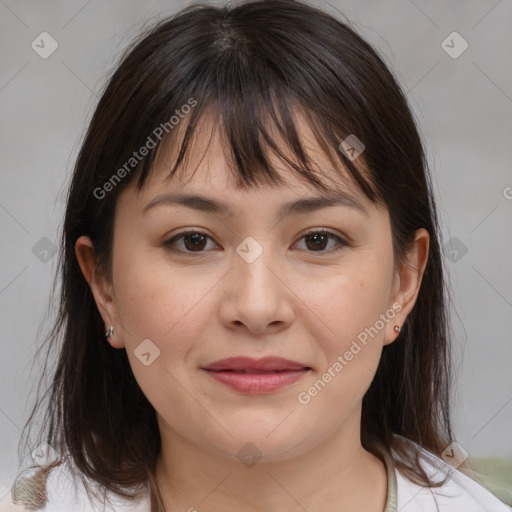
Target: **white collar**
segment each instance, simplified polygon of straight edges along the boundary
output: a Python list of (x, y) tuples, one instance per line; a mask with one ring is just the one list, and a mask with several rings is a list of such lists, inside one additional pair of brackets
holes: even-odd
[(466, 475), (412, 441), (407, 440), (412, 446), (420, 451), (420, 463), (432, 482), (438, 482), (447, 477), (445, 483), (440, 487), (425, 487), (412, 482), (395, 467), (395, 473), (397, 485), (397, 512), (510, 512), (512, 509), (506, 505), (484, 487)]

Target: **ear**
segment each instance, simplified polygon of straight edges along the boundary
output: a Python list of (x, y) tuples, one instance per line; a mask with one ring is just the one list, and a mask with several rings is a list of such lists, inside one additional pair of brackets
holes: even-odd
[(105, 324), (105, 332), (109, 329), (111, 325), (114, 326), (114, 332), (107, 340), (115, 348), (123, 348), (124, 344), (117, 319), (117, 315), (116, 304), (113, 295), (112, 285), (102, 276), (97, 272), (96, 263), (96, 258), (93, 244), (89, 237), (85, 236), (80, 236), (75, 243), (75, 252), (79, 265), (84, 276), (90, 287), (99, 311)]
[(430, 237), (428, 232), (423, 228), (416, 231), (414, 241), (412, 247), (406, 255), (406, 260), (402, 267), (396, 271), (390, 306), (394, 311), (398, 311), (394, 318), (387, 323), (385, 332), (384, 345), (387, 345), (396, 340), (399, 335), (394, 329), (397, 324), (401, 328), (415, 304), (421, 285), (428, 258)]

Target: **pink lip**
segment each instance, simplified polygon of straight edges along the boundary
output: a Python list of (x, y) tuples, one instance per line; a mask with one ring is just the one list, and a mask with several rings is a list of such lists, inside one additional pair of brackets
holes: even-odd
[(271, 392), (295, 382), (311, 369), (303, 364), (278, 357), (266, 357), (259, 359), (255, 359), (247, 357), (235, 357), (217, 361), (202, 368), (216, 380), (238, 391), (248, 394), (258, 394)]
[(260, 373), (242, 373), (230, 370), (216, 371), (210, 370), (206, 370), (208, 374), (218, 381), (238, 391), (249, 394), (258, 394), (271, 392), (293, 383), (300, 379), (303, 375), (309, 371), (306, 367), (299, 370), (288, 370)]
[(248, 370), (246, 371), (252, 370), (264, 372), (269, 372), (285, 370), (299, 370), (308, 368), (308, 366), (298, 362), (279, 357), (269, 356), (257, 359), (241, 356), (219, 360), (211, 364), (204, 366), (203, 369), (208, 370), (215, 370), (219, 371), (224, 370)]

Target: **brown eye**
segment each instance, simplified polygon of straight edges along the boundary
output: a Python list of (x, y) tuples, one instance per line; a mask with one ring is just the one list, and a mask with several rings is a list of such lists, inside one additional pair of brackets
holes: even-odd
[(207, 238), (205, 235), (198, 233), (194, 233), (190, 234), (187, 234), (183, 236), (184, 243), (187, 250), (195, 251), (197, 250), (201, 251), (205, 247), (206, 243), (205, 243)]
[[(180, 233), (163, 243), (166, 248), (175, 252), (196, 253), (203, 253), (207, 244), (207, 240), (211, 238), (202, 232), (196, 231), (187, 231), (189, 232)], [(183, 245), (184, 249), (178, 248), (175, 247), (178, 241), (183, 241)]]
[[(337, 250), (342, 246), (347, 246), (346, 242), (339, 236), (326, 230), (317, 230), (315, 231), (311, 231), (305, 234), (301, 239), (303, 239), (306, 241), (306, 245), (308, 252), (331, 252)], [(330, 250), (325, 250), (329, 243), (329, 239), (333, 239), (336, 240), (335, 248)]]

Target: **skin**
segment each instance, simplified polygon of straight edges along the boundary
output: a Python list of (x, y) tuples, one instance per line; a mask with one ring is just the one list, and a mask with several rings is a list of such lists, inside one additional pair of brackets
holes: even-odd
[[(366, 208), (368, 215), (342, 205), (281, 219), (276, 214), (282, 203), (320, 194), (285, 167), (276, 164), (287, 183), (282, 187), (261, 186), (246, 192), (236, 188), (228, 171), (220, 139), (215, 135), (207, 149), (211, 127), (205, 122), (184, 175), (165, 180), (175, 154), (170, 146), (159, 153), (149, 180), (139, 193), (133, 183), (119, 196), (115, 217), (112, 279), (107, 279), (96, 273), (92, 240), (83, 235), (76, 243), (76, 255), (107, 327), (115, 326), (111, 344), (126, 350), (135, 378), (157, 413), (163, 448), (157, 462), (157, 478), (167, 510), (236, 511), (383, 511), (388, 493), (385, 465), (362, 447), (360, 439), (361, 403), (376, 371), (383, 346), (398, 338), (393, 326), (403, 324), (416, 300), (428, 254), (429, 237), (426, 230), (419, 229), (405, 265), (395, 269), (388, 211), (371, 203), (354, 184), (338, 178), (339, 188), (349, 192)], [(248, 395), (226, 387), (199, 368), (222, 358), (239, 355), (258, 357), (276, 354), (313, 368), (297, 382), (270, 394)], [(296, 397), (319, 379), (365, 328), (372, 326), (394, 304), (401, 304), (401, 311), (307, 404), (301, 404)], [(230, 204), (232, 215), (222, 215), (192, 210), (182, 206), (159, 205), (143, 213), (142, 209), (159, 194), (177, 191), (202, 194)], [(298, 125), (309, 152), (326, 176), (335, 179), (339, 175), (317, 145), (306, 121), (301, 118)], [(169, 251), (163, 243), (185, 228), (197, 228), (209, 235), (198, 256), (183, 238), (173, 244), (182, 254)], [(328, 238), (317, 252), (303, 232), (323, 227), (345, 240), (350, 239), (349, 245), (338, 246), (335, 238)], [(264, 252), (249, 264), (235, 250), (248, 235), (255, 239)], [(133, 352), (147, 338), (160, 349), (160, 356), (145, 367)], [(262, 458), (250, 468), (241, 462), (236, 453), (249, 441), (262, 453)]]

